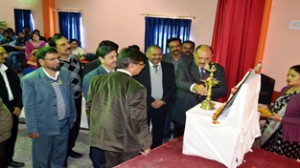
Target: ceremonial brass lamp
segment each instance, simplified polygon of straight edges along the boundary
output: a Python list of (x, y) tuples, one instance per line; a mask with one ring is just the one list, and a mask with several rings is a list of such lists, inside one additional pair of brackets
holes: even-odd
[(214, 104), (211, 100), (212, 92), (212, 87), (218, 85), (219, 83), (219, 81), (215, 80), (214, 77), (214, 73), (216, 70), (216, 69), (215, 65), (211, 65), (213, 66), (209, 69), (210, 68), (206, 68), (207, 71), (210, 72), (210, 77), (208, 79), (204, 80), (202, 80), (205, 84), (208, 89), (207, 94), (207, 96), (205, 100), (201, 102), (201, 109), (208, 110), (213, 110), (214, 108), (215, 102)]

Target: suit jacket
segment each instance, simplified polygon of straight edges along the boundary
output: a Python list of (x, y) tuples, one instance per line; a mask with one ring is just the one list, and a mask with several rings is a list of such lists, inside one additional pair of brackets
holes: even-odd
[[(38, 68), (38, 69), (27, 75), (23, 77), (21, 81), (22, 89), (24, 90), (23, 95), (23, 99), (26, 123), (28, 133), (38, 133), (44, 135), (60, 135), (60, 126), (58, 118), (57, 103), (56, 95), (54, 90), (48, 78), (42, 69), (43, 68)], [(70, 112), (69, 125), (72, 129), (76, 116), (76, 112), (74, 98), (73, 89), (72, 89), (70, 72), (66, 68), (61, 68), (59, 76), (61, 78), (70, 108)]]
[[(200, 76), (199, 69), (194, 62), (191, 62), (187, 64), (180, 64), (178, 67), (176, 74), (177, 97), (175, 105), (175, 109), (172, 117), (174, 121), (180, 124), (185, 125), (185, 121), (186, 117), (185, 115), (186, 111), (198, 104), (206, 98), (205, 96), (200, 96), (193, 93), (190, 90), (191, 85), (195, 83), (198, 84), (205, 84), (201, 81)], [(216, 71), (214, 73), (214, 78), (220, 82), (221, 83), (217, 86), (213, 87), (212, 92), (212, 100), (217, 100), (217, 99), (226, 95), (228, 88), (225, 76), (224, 68), (220, 65), (215, 63), (216, 67)], [(209, 72), (205, 72), (205, 73), (202, 79), (207, 79), (209, 76)]]
[(90, 83), (93, 77), (98, 76), (96, 75), (100, 75), (107, 74), (107, 71), (100, 65), (101, 66), (97, 66), (99, 67), (95, 69), (85, 75), (83, 79), (83, 93), (86, 100), (87, 98), (88, 91), (90, 84)]
[(150, 148), (151, 142), (152, 140), (147, 123), (146, 102), (146, 89), (138, 82), (125, 73), (117, 71), (111, 74), (96, 76), (92, 81), (88, 95), (86, 107), (87, 107), (87, 113), (90, 114), (90, 142), (91, 146), (99, 148), (103, 150), (118, 152), (130, 152), (144, 150)]
[(98, 65), (101, 65), (101, 61), (100, 63), (99, 59), (96, 59), (87, 64), (83, 66), (83, 76), (84, 76), (90, 72), (100, 66)]
[[(189, 56), (185, 54), (182, 52), (181, 53), (181, 57), (182, 63), (186, 64), (193, 61), (193, 57), (191, 56)], [(173, 58), (172, 57), (170, 53), (166, 53), (168, 54), (164, 54), (163, 57), (163, 61), (165, 62), (172, 63)], [(175, 68), (176, 70), (176, 67)]]
[[(176, 90), (175, 81), (175, 77), (174, 68), (173, 64), (161, 61), (162, 75), (163, 91), (163, 95), (162, 100), (167, 104), (169, 104), (173, 98), (175, 94)], [(145, 66), (141, 73), (137, 76), (134, 78), (136, 79), (142, 84), (146, 87), (147, 91), (147, 102), (148, 108), (151, 107), (151, 102), (152, 104), (155, 100), (151, 95), (151, 90), (152, 92), (151, 86), (150, 71), (150, 67), (148, 61), (145, 64)]]
[(14, 99), (13, 101), (9, 101), (8, 94), (8, 92), (3, 78), (1, 74), (0, 75), (0, 96), (3, 100), (3, 102), (10, 111), (12, 112), (14, 111), (14, 107), (18, 107), (21, 108), (23, 107), (22, 102), (22, 90), (20, 84), (20, 79), (18, 76), (12, 69), (9, 68), (5, 71), (6, 73), (11, 90), (14, 97)]

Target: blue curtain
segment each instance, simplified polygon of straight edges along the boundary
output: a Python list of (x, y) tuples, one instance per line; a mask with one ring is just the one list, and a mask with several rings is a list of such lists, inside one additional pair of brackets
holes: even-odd
[(81, 42), (80, 33), (80, 28), (81, 22), (80, 24), (81, 17), (81, 13), (77, 12), (58, 12), (59, 18), (59, 25), (60, 33), (64, 36), (69, 40), (73, 39), (73, 38), (78, 40), (80, 46)]
[(167, 53), (167, 40), (170, 38), (177, 37), (181, 39), (183, 41), (189, 40), (190, 36), (191, 24), (191, 20), (189, 19), (177, 19), (163, 18), (149, 17), (145, 17), (146, 28), (145, 35), (145, 52), (149, 45), (157, 45), (161, 47), (163, 51), (163, 53)]
[(32, 14), (31, 10), (15, 9), (14, 8), (15, 24), (15, 32), (22, 31), (24, 27), (28, 27), (30, 30), (31, 32), (33, 29), (33, 25)]

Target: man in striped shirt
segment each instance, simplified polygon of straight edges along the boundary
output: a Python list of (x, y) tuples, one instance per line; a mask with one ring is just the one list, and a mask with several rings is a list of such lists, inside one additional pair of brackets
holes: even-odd
[(76, 113), (73, 89), (71, 85), (71, 74), (66, 68), (60, 68), (60, 60), (56, 49), (51, 47), (43, 47), (37, 51), (36, 56), (40, 68), (22, 78), (21, 86), (24, 91), (22, 97), (26, 120), (26, 125), (29, 135), (32, 139), (32, 156), (33, 168), (48, 167), (63, 167), (67, 154), (67, 150), (69, 131), (73, 126), (76, 119)]

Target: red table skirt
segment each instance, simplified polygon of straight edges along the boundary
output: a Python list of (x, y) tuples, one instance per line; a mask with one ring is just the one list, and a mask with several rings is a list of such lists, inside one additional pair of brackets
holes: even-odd
[[(178, 138), (154, 149), (146, 156), (140, 156), (136, 157), (117, 166), (119, 168), (184, 168), (199, 168), (203, 167), (208, 168), (224, 168), (224, 165), (216, 161), (206, 159), (201, 157), (184, 155), (182, 153), (183, 138)], [(272, 153), (255, 147), (252, 148), (253, 152), (249, 152), (245, 155), (244, 159), (244, 163), (239, 166), (239, 168), (286, 168), (300, 168), (300, 162), (278, 155)]]

